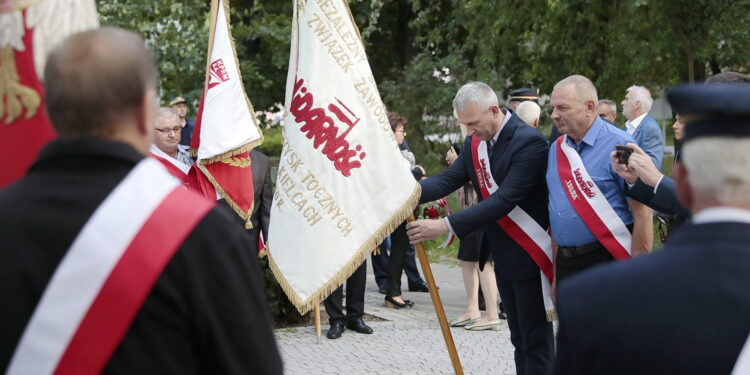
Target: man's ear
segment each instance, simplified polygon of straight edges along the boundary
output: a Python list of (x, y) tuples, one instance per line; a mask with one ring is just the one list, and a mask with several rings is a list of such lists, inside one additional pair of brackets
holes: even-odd
[(597, 106), (597, 103), (593, 100), (586, 100), (584, 103), (587, 113), (588, 114), (593, 114), (594, 116), (598, 116), (598, 114), (596, 110)]
[(491, 110), (494, 117), (501, 113), (500, 107), (496, 105), (492, 105), (489, 109)]
[(678, 199), (683, 205), (685, 207), (689, 209), (692, 207), (693, 199), (692, 187), (689, 185), (688, 171), (681, 162), (677, 162), (674, 167), (673, 175), (676, 183), (676, 191)]

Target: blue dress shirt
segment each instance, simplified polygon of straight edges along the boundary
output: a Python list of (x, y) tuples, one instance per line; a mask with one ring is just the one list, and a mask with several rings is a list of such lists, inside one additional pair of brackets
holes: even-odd
[[(626, 225), (632, 224), (633, 220), (624, 192), (624, 180), (615, 173), (610, 162), (610, 152), (615, 150), (615, 145), (624, 145), (628, 142), (634, 142), (633, 138), (625, 132), (597, 117), (579, 144), (575, 145), (571, 138), (567, 139), (568, 144), (577, 151), (591, 177), (617, 214)], [(560, 181), (557, 169), (557, 155), (556, 142), (553, 142), (549, 151), (546, 179), (549, 191), (549, 212), (552, 237), (560, 246), (579, 246), (589, 244), (597, 241), (596, 237), (588, 228), (571, 205)]]

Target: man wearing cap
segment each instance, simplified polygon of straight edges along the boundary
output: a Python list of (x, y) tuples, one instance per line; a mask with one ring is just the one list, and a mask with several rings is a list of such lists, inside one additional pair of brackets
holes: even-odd
[(515, 112), (519, 104), (525, 101), (532, 101), (536, 103), (539, 98), (539, 88), (521, 88), (514, 90), (510, 91), (509, 95), (509, 99), (510, 103), (509, 108), (510, 110)]
[(686, 119), (681, 160), (676, 166), (677, 195), (693, 215), (692, 221), (674, 235), (663, 250), (650, 256), (601, 267), (571, 279), (559, 288), (557, 310), (560, 321), (555, 374), (730, 374), (750, 331), (750, 272), (750, 176), (747, 172), (750, 167), (750, 85), (691, 85), (674, 88), (666, 95), (672, 107)]
[(188, 108), (187, 106), (187, 102), (184, 97), (179, 96), (170, 101), (169, 106), (171, 107), (178, 113), (180, 121), (180, 125), (182, 126), (180, 145), (189, 146), (191, 142), (193, 131), (194, 131), (195, 121), (186, 118)]

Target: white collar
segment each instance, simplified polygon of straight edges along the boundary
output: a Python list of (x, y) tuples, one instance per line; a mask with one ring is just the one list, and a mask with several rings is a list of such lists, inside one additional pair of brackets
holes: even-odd
[(504, 119), (498, 130), (494, 135), (492, 139), (492, 145), (496, 144), (500, 134), (502, 130), (509, 120), (512, 115), (510, 111), (506, 111), (504, 115), (505, 115)]
[(694, 224), (701, 224), (719, 222), (738, 222), (750, 224), (750, 210), (728, 206), (717, 206), (715, 207), (710, 207), (702, 210), (691, 217)]
[(637, 117), (631, 121), (630, 120), (626, 122), (626, 126), (627, 132), (631, 135), (632, 135), (648, 113), (643, 113), (643, 114)]

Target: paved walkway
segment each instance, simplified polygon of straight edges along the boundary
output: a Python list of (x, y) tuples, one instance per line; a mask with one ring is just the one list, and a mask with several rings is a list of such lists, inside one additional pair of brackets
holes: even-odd
[[(322, 322), (323, 336), (320, 344), (316, 344), (314, 327), (280, 329), (275, 332), (287, 374), (452, 374), (453, 371), (432, 304), (428, 293), (404, 292), (405, 297), (415, 302), (415, 307), (408, 309), (386, 309), (383, 304), (383, 295), (379, 294), (368, 261), (368, 276), (365, 306), (365, 312), (385, 320), (367, 322), (376, 331), (371, 335), (362, 335), (347, 329), (339, 340), (326, 340), (327, 321)], [(500, 331), (471, 332), (461, 328), (451, 328), (465, 374), (515, 374), (512, 349), (508, 328), (505, 324)], [(460, 267), (433, 263), (432, 268), (449, 321), (464, 312), (465, 296)], [(407, 286), (405, 276), (402, 284)]]

